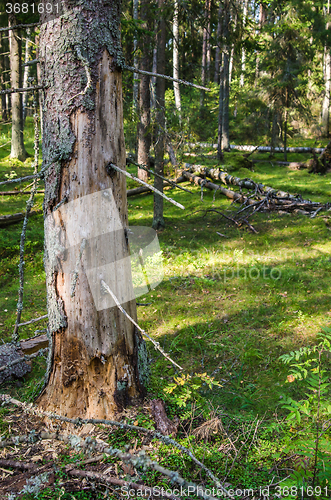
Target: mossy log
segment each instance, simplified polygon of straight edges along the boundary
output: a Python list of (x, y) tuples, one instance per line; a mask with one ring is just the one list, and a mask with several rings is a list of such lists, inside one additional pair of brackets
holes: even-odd
[[(23, 213), (19, 213), (8, 215), (4, 215), (0, 216), (0, 228), (10, 226), (8, 225), (14, 224), (23, 220), (25, 216), (25, 215), (24, 211)], [(30, 216), (36, 215), (42, 213), (42, 210), (38, 210), (36, 211), (31, 211), (29, 215)]]

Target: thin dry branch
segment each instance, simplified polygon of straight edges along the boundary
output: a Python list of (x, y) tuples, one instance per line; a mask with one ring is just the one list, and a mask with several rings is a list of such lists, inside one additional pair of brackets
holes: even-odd
[(44, 86), (42, 85), (35, 85), (37, 86), (33, 86), (24, 88), (14, 88), (3, 90), (0, 91), (0, 95), (3, 95), (17, 93), (32, 92), (30, 91), (40, 90), (44, 88)]
[(170, 358), (170, 357), (160, 346), (160, 344), (150, 337), (133, 319), (125, 310), (121, 305), (117, 298), (106, 283), (102, 280), (101, 281), (101, 285), (104, 291), (106, 291), (113, 299), (119, 309), (131, 322), (142, 334), (144, 336), (148, 338), (153, 344), (155, 348), (156, 349), (160, 351), (163, 356), (167, 359), (175, 366), (181, 370), (183, 370), (183, 368)]
[(172, 199), (168, 197), (152, 186), (140, 179), (136, 177), (115, 165), (111, 163), (107, 164), (107, 168), (112, 168), (126, 176), (131, 179), (143, 185), (156, 193), (161, 196), (168, 201), (178, 207), (182, 209), (185, 209), (185, 207)]
[(136, 68), (125, 65), (124, 68), (125, 69), (134, 73), (137, 73), (151, 76), (160, 78), (179, 83), (185, 85), (193, 87), (199, 89), (207, 91), (212, 91), (212, 89), (189, 82), (180, 79), (176, 79), (172, 77), (166, 75), (140, 70)]
[[(6, 394), (0, 394), (0, 401), (3, 401), (3, 404), (12, 404), (21, 408), (26, 412), (39, 416), (46, 416), (48, 418), (71, 423), (75, 425), (90, 424), (98, 425), (98, 424), (114, 426), (124, 429), (134, 430), (141, 433), (151, 435), (168, 445), (172, 445), (190, 457), (194, 463), (204, 470), (224, 496), (229, 496), (229, 494), (220, 481), (203, 463), (196, 458), (192, 452), (176, 441), (168, 436), (164, 436), (159, 432), (141, 427), (110, 420), (100, 419), (93, 419), (89, 418), (85, 419), (77, 418), (75, 419), (58, 415), (52, 412), (48, 412), (40, 409), (30, 404), (24, 403), (13, 398)], [(188, 485), (193, 483), (188, 483), (177, 475), (179, 474), (172, 471), (168, 471), (168, 476), (175, 482), (181, 485)], [(104, 452), (114, 455), (121, 453), (120, 450), (109, 448)], [(213, 499), (213, 497), (206, 496), (205, 494), (198, 494), (202, 491), (199, 489), (201, 488), (194, 486), (200, 490), (196, 494), (207, 500)], [(153, 468), (163, 474), (165, 469), (162, 468), (158, 464)], [(128, 454), (124, 457), (120, 457), (124, 461)], [(88, 440), (88, 446), (91, 442), (91, 439)], [(138, 462), (132, 463), (134, 465), (138, 465)], [(144, 460), (142, 464), (147, 465)], [(141, 456), (145, 456), (144, 452)]]

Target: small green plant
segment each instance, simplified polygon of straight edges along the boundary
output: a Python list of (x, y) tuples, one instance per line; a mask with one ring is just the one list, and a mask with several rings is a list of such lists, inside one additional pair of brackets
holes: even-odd
[(207, 373), (196, 373), (192, 376), (188, 374), (177, 377), (174, 377), (174, 383), (169, 384), (164, 390), (167, 394), (173, 394), (174, 399), (176, 404), (180, 407), (186, 406), (188, 400), (195, 399), (199, 399), (199, 391), (205, 382), (211, 390), (213, 386), (223, 387), (219, 383), (215, 381), (213, 377), (208, 376)]
[(5, 174), (4, 176), (6, 176), (4, 177), (10, 180), (18, 177), (17, 173), (16, 172), (12, 170), (9, 174)]
[[(289, 411), (287, 421), (291, 423), (291, 431), (294, 435), (295, 442), (289, 448), (298, 450), (297, 454), (302, 455), (309, 464), (309, 470), (305, 468), (296, 472), (296, 479), (300, 481), (310, 478), (313, 489), (317, 485), (326, 485), (328, 480), (331, 476), (330, 458), (331, 450), (330, 440), (328, 435), (330, 427), (331, 415), (330, 390), (329, 373), (326, 368), (331, 351), (331, 328), (324, 328), (324, 332), (318, 335), (319, 343), (312, 347), (303, 347), (296, 351), (281, 356), (280, 360), (285, 364), (290, 365), (290, 372), (287, 378), (287, 383), (297, 383), (307, 391), (304, 398), (298, 401), (290, 397), (286, 397), (283, 407)], [(304, 433), (299, 431), (303, 425)]]

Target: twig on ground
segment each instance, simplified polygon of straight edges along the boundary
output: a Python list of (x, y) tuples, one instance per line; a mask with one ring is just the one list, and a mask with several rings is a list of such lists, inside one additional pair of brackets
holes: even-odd
[[(71, 423), (75, 425), (80, 425), (90, 423), (95, 425), (100, 424), (115, 426), (124, 429), (134, 430), (146, 434), (152, 435), (163, 442), (168, 445), (172, 445), (190, 457), (194, 463), (204, 470), (209, 477), (214, 481), (218, 489), (222, 491), (224, 496), (229, 496), (229, 494), (220, 481), (213, 473), (210, 469), (209, 469), (193, 455), (193, 453), (173, 439), (168, 436), (164, 436), (160, 432), (145, 428), (111, 420), (99, 419), (93, 419), (89, 418), (85, 419), (64, 417), (51, 412), (44, 411), (30, 404), (21, 402), (13, 398), (6, 394), (0, 394), (0, 401), (3, 401), (3, 404), (10, 403), (23, 409), (23, 411), (39, 416), (44, 416), (53, 419)], [(169, 474), (172, 480), (176, 482), (178, 475), (174, 471), (169, 471)], [(115, 451), (110, 452), (108, 448), (105, 453), (115, 454)], [(163, 473), (159, 467), (154, 469)], [(117, 454), (121, 450), (115, 450)], [(208, 499), (205, 495), (202, 497)], [(184, 483), (188, 485), (192, 483)], [(89, 443), (92, 442), (90, 438)], [(133, 465), (137, 465), (135, 462)]]

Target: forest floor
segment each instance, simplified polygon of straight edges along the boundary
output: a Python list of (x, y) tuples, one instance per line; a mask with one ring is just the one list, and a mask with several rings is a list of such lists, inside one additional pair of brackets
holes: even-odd
[[(255, 489), (284, 480), (269, 493), (289, 498), (328, 498), (331, 494), (330, 428), (320, 440), (316, 464), (316, 436), (329, 417), (317, 416), (316, 400), (310, 399), (305, 413), (292, 411), (296, 402), (307, 401), (307, 385), (291, 378), (288, 367), (278, 358), (282, 355), (318, 344), (317, 334), (331, 323), (330, 273), (331, 269), (331, 215), (322, 211), (314, 218), (296, 214), (258, 213), (249, 221), (258, 233), (251, 232), (248, 227), (238, 227), (215, 212), (205, 212), (212, 207), (232, 217), (239, 207), (217, 192), (213, 202), (213, 193), (205, 189), (201, 201), (201, 188), (185, 183), (192, 194), (179, 190), (169, 190), (170, 196), (185, 206), (185, 212), (165, 202), (165, 229), (158, 234), (164, 262), (162, 284), (137, 300), (146, 306), (137, 308), (139, 323), (183, 369), (185, 376), (175, 371), (173, 366), (150, 346), (151, 378), (146, 404), (127, 413), (127, 421), (149, 428), (155, 427), (148, 404), (152, 398), (164, 399), (169, 418), (177, 415), (181, 423), (176, 440), (193, 450), (195, 454), (217, 476), (233, 487)], [(267, 154), (254, 154), (256, 158), (266, 160), (255, 165), (254, 170), (236, 169), (234, 159), (241, 154), (232, 152), (225, 155), (224, 169), (242, 178), (248, 177), (266, 185), (301, 195), (314, 201), (329, 202), (331, 197), (331, 172), (323, 176), (288, 170), (286, 166), (277, 166)], [(17, 300), (20, 223), (0, 230), (0, 340), (10, 342), (14, 322)], [(46, 314), (45, 276), (43, 268), (43, 215), (36, 215), (29, 221), (26, 246), (25, 295), (22, 322)], [(83, 457), (62, 445), (61, 450), (49, 451), (50, 456), (43, 456), (43, 450), (24, 449), (6, 450), (15, 458), (27, 461), (38, 455), (42, 464), (53, 461), (63, 473), (36, 496), (23, 495), (19, 498), (103, 498), (103, 493), (91, 492), (87, 482), (85, 491), (65, 488), (67, 478), (64, 465), (81, 462)], [(146, 443), (136, 431), (113, 430), (105, 439), (113, 445), (148, 446), (149, 452), (164, 466), (177, 471), (185, 478), (211, 487), (210, 479), (179, 451), (156, 440)], [(43, 381), (45, 361), (37, 358), (31, 372), (24, 380), (2, 384), (1, 391), (23, 401), (33, 401)], [(128, 199), (129, 223), (133, 226), (151, 226), (153, 215), (153, 197), (148, 194)], [(5, 147), (0, 150), (0, 182), (10, 172), (18, 176), (31, 173), (31, 160), (23, 164), (8, 159), (9, 149)], [(5, 436), (21, 432), (15, 423), (23, 417), (17, 408), (4, 407), (0, 411), (0, 435)], [(27, 195), (0, 197), (0, 215), (24, 211)], [(182, 157), (184, 162), (217, 167), (214, 151), (195, 151), (193, 155)], [(138, 472), (139, 479), (145, 484), (170, 486), (157, 472)], [(29, 338), (47, 325), (46, 321), (20, 328), (21, 338)], [(103, 470), (115, 463), (117, 477), (127, 477), (119, 460), (106, 458)], [(0, 481), (6, 481), (14, 469), (0, 465)], [(289, 161), (302, 161), (309, 156), (290, 154)], [(331, 357), (328, 352), (322, 368), (330, 370)], [(330, 397), (317, 389), (321, 405)], [(299, 493), (309, 485), (313, 485), (312, 495)], [(41, 208), (43, 195), (37, 195), (36, 207)], [(286, 420), (290, 410), (296, 419)], [(7, 139), (4, 133), (0, 138), (0, 146)], [(30, 137), (27, 148), (31, 154), (32, 141)], [(110, 490), (107, 498), (118, 498)], [(127, 187), (137, 187), (131, 180)], [(36, 429), (35, 421), (27, 426)], [(128, 169), (134, 174), (136, 166)]]

